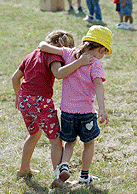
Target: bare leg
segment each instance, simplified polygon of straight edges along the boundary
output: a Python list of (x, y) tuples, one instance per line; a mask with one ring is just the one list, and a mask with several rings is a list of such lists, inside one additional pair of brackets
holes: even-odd
[(125, 16), (125, 22), (128, 22), (129, 18), (129, 16)]
[(68, 164), (70, 160), (73, 153), (73, 149), (76, 143), (76, 141), (72, 142), (68, 142), (65, 144), (64, 153), (63, 151), (62, 164), (64, 162), (68, 162)]
[(133, 17), (131, 15), (129, 19), (130, 20), (130, 24), (134, 23), (133, 22)]
[(34, 135), (30, 135), (26, 140), (23, 148), (22, 160), (20, 170), (20, 172), (25, 173), (29, 172), (30, 170), (30, 160), (32, 156), (34, 149), (36, 145), (36, 144), (40, 138), (42, 133), (41, 129), (40, 131), (39, 131), (35, 134)]
[(77, 0), (78, 7), (81, 7), (81, 0)]
[(85, 143), (84, 144), (84, 148), (82, 158), (82, 170), (84, 171), (88, 171), (90, 167), (91, 161), (93, 156), (94, 150), (94, 140), (89, 141), (91, 142)]
[(60, 164), (62, 157), (63, 148), (62, 144), (62, 140), (58, 137), (55, 139), (50, 139), (51, 147), (51, 156), (53, 167), (54, 171), (59, 163)]
[(125, 16), (125, 22), (128, 22), (129, 19), (130, 23), (133, 23), (133, 19), (132, 16)]
[(70, 8), (72, 5), (72, 0), (68, 0), (69, 6)]
[(120, 22), (123, 22), (123, 15), (120, 14), (122, 13), (118, 11), (119, 17), (120, 18)]
[[(73, 153), (73, 149), (76, 143), (76, 141), (74, 142), (67, 142), (65, 145), (64, 151), (63, 152), (62, 163), (60, 165), (59, 169), (60, 173), (59, 176), (59, 180), (62, 180), (60, 181), (65, 182), (70, 176), (68, 169), (69, 168), (68, 164), (70, 160)], [(59, 183), (54, 181), (52, 185), (54, 186), (54, 185), (58, 187), (58, 186), (61, 187), (57, 184)]]

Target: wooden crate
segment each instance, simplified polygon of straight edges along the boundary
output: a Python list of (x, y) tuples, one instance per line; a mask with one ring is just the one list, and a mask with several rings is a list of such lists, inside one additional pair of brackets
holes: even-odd
[(40, 10), (43, 11), (59, 11), (64, 10), (64, 0), (40, 0)]

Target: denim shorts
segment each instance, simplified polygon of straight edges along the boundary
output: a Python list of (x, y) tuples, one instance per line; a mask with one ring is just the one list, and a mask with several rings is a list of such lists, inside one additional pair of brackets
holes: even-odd
[(120, 12), (120, 3), (117, 3), (116, 6), (116, 11)]
[(61, 127), (60, 138), (63, 140), (67, 142), (73, 142), (75, 141), (77, 136), (79, 136), (81, 141), (86, 143), (92, 140), (97, 137), (100, 133), (100, 130), (97, 123), (97, 114), (90, 113), (86, 114), (73, 114), (67, 113), (62, 111), (61, 114)]

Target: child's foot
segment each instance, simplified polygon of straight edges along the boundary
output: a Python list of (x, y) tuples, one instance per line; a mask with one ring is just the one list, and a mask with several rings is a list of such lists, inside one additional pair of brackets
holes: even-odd
[(102, 23), (102, 20), (94, 18), (93, 20), (92, 18), (92, 22), (95, 23)]
[(128, 29), (132, 29), (130, 30), (134, 29), (134, 25), (133, 24), (129, 24), (128, 27)]
[(81, 16), (85, 16), (85, 13), (83, 7), (79, 6), (81, 7), (78, 7), (78, 11), (76, 13)]
[(60, 181), (61, 179), (64, 183), (68, 178), (69, 180), (70, 175), (69, 171), (68, 167), (69, 169), (68, 163), (61, 163), (61, 164), (59, 168), (60, 172), (59, 177)]
[(85, 14), (83, 7), (79, 6), (81, 7), (78, 7), (78, 12), (80, 13), (84, 13)]
[(62, 188), (64, 185), (64, 183), (70, 176), (68, 168), (68, 163), (62, 163), (58, 166), (57, 166), (54, 172), (55, 174), (55, 178), (51, 184), (50, 188), (51, 187), (52, 188), (58, 187)]
[(93, 180), (92, 176), (88, 176), (87, 178), (83, 177), (84, 178), (80, 177), (79, 179), (79, 183), (82, 184), (83, 183), (90, 184)]
[(75, 12), (73, 6), (70, 6), (68, 10), (68, 13), (74, 13)]
[(79, 183), (80, 184), (84, 183), (89, 184), (95, 180), (95, 181), (99, 181), (99, 178), (94, 176), (89, 176), (89, 174), (87, 178), (83, 177), (84, 178), (80, 177), (79, 180), (78, 184)]
[(32, 174), (35, 173), (39, 173), (40, 171), (39, 170), (35, 170), (31, 169), (31, 170), (26, 172), (25, 170), (25, 172), (17, 170), (17, 178), (30, 177), (32, 177)]
[(93, 17), (94, 16), (89, 16), (87, 15), (83, 20), (83, 21), (87, 21), (92, 23)]
[(129, 26), (127, 22), (123, 22), (121, 23), (117, 25), (116, 24), (116, 28), (121, 29), (129, 29)]
[(59, 179), (55, 178), (51, 184), (50, 187), (52, 188), (59, 187), (57, 188), (62, 188), (64, 186), (64, 182)]

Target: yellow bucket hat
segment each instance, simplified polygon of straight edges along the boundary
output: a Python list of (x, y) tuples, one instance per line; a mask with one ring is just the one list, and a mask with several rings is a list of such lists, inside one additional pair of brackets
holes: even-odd
[(82, 41), (92, 41), (98, 43), (102, 45), (106, 48), (108, 49), (108, 53), (107, 53), (108, 55), (112, 54), (111, 44), (112, 42), (112, 32), (106, 27), (104, 27), (100, 25), (95, 25), (91, 27), (90, 27), (86, 35), (86, 37), (85, 35), (82, 39)]

